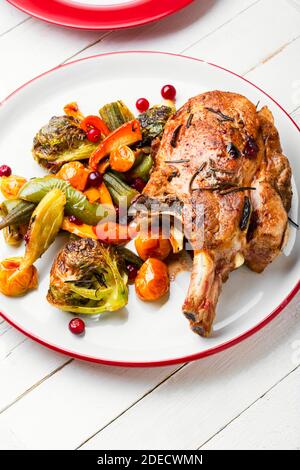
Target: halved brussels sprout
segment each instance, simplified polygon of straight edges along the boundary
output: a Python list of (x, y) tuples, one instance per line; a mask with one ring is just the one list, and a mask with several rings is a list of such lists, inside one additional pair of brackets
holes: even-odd
[(111, 247), (107, 247), (99, 241), (90, 239), (72, 239), (63, 249), (58, 255), (54, 262), (51, 270), (50, 285), (47, 298), (50, 304), (62, 310), (82, 314), (98, 314), (109, 311), (114, 311), (120, 309), (126, 305), (128, 300), (127, 276), (125, 267), (121, 259), (116, 250)]
[(161, 105), (163, 106), (155, 106), (143, 113), (138, 116), (138, 119), (141, 125), (142, 134), (143, 138), (141, 146), (150, 145), (152, 141), (156, 138), (161, 138), (164, 130), (166, 123), (171, 116), (174, 112), (174, 109), (172, 107)]
[(49, 123), (44, 126), (39, 130), (34, 139), (32, 152), (35, 160), (42, 166), (55, 173), (64, 163), (76, 160), (88, 159), (98, 145), (87, 140), (86, 134), (80, 127), (80, 121), (74, 117), (65, 115), (57, 117), (55, 116), (50, 119)]

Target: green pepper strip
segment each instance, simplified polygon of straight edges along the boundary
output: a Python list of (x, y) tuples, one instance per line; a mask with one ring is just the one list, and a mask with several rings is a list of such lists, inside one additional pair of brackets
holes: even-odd
[(140, 164), (136, 166), (129, 172), (128, 171), (128, 176), (133, 179), (139, 177), (143, 179), (143, 180), (147, 182), (148, 181), (153, 164), (153, 160), (151, 156), (146, 154)]
[(95, 203), (91, 204), (84, 194), (74, 188), (67, 182), (59, 178), (47, 176), (43, 178), (36, 178), (29, 181), (22, 187), (18, 195), (20, 199), (34, 203), (39, 203), (47, 193), (53, 189), (60, 189), (66, 196), (65, 214), (72, 215), (79, 219), (86, 224), (95, 226), (101, 220), (109, 215), (107, 210), (100, 204)]

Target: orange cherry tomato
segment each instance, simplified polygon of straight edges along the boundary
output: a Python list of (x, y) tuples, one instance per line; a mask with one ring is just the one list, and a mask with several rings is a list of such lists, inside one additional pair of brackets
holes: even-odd
[(159, 299), (163, 296), (168, 292), (170, 283), (168, 269), (165, 263), (159, 260), (153, 258), (149, 258), (142, 266), (139, 271), (135, 280), (135, 286), (136, 292), (138, 296), (141, 300), (148, 301), (154, 301)]
[(109, 161), (112, 169), (121, 172), (125, 172), (131, 169), (135, 161), (135, 154), (126, 144), (115, 149), (111, 152)]
[(164, 238), (163, 239), (163, 235), (151, 236), (147, 234), (140, 233), (135, 240), (135, 246), (138, 253), (140, 257), (144, 260), (151, 258), (155, 258), (160, 260), (164, 260), (170, 253), (172, 248), (169, 240)]
[(36, 268), (32, 265), (28, 267), (23, 269), (19, 269), (24, 258), (18, 257), (14, 257), (12, 258), (5, 259), (0, 262), (0, 292), (4, 295), (14, 297), (24, 295), (28, 290), (32, 289), (36, 289), (38, 285), (38, 277)]

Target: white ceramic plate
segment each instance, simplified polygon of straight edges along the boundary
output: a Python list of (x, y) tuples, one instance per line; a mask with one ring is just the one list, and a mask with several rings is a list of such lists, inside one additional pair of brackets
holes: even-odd
[[(20, 299), (0, 297), (0, 307), (3, 317), (20, 330), (37, 341), (51, 348), (82, 359), (109, 364), (137, 366), (170, 364), (200, 358), (224, 349), (240, 341), (262, 327), (278, 314), (299, 289), (300, 255), (299, 236), (292, 226), (290, 240), (283, 254), (261, 276), (244, 268), (232, 273), (221, 294), (213, 336), (206, 340), (191, 332), (187, 321), (181, 313), (181, 307), (189, 281), (189, 273), (181, 273), (171, 287), (170, 299), (165, 303), (142, 303), (131, 289), (128, 307), (121, 312), (103, 315), (97, 320), (86, 319), (87, 326), (85, 337), (76, 337), (69, 332), (68, 325), (71, 315), (59, 311), (48, 305), (45, 299), (48, 287), (50, 266), (63, 240), (58, 240), (37, 264), (40, 277), (39, 289)], [(260, 99), (261, 105), (268, 105), (274, 114), (281, 137), (284, 150), (292, 165), (294, 178), (294, 196), (291, 217), (297, 220), (298, 208), (298, 195), (296, 187), (300, 180), (299, 158), (300, 140), (299, 129), (280, 106), (260, 89), (238, 76), (221, 68), (195, 59), (167, 54), (146, 52), (133, 52), (98, 56), (78, 61), (51, 71), (25, 85), (6, 100), (0, 110), (0, 147), (1, 163), (7, 163), (12, 167), (14, 173), (30, 177), (42, 175), (42, 171), (33, 160), (30, 152), (34, 133), (53, 115), (59, 115), (65, 103), (77, 100), (84, 113), (96, 113), (99, 107), (110, 100), (123, 99), (133, 110), (137, 97), (146, 96), (152, 104), (160, 102), (160, 88), (167, 83), (174, 83), (178, 92), (178, 106), (184, 103), (188, 98), (204, 91), (216, 89), (234, 91), (245, 95), (255, 103)], [(1, 258), (21, 254), (24, 250), (8, 248), (1, 237), (0, 246)]]

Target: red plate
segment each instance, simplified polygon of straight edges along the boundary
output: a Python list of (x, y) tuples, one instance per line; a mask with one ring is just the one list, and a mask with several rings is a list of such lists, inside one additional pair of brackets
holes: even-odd
[(109, 4), (110, 0), (88, 0), (9, 0), (7, 1), (24, 12), (39, 19), (58, 25), (81, 29), (98, 30), (119, 29), (141, 25), (158, 20), (175, 12), (191, 3), (194, 0), (124, 0), (114, 1)]

